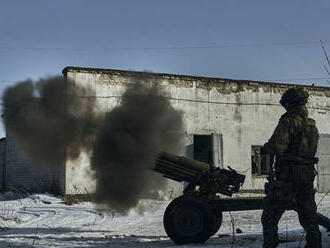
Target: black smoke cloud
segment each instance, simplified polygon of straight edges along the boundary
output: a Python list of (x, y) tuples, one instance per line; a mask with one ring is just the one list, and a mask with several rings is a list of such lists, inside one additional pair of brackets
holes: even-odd
[(47, 166), (55, 168), (63, 164), (63, 160), (65, 156), (69, 159), (77, 159), (81, 151), (83, 151), (91, 153), (97, 132), (102, 121), (101, 117), (95, 113), (95, 101), (80, 97), (92, 94), (91, 90), (86, 88), (80, 87), (73, 82), (60, 76), (43, 79), (36, 82), (30, 80), (24, 81), (6, 89), (3, 96), (3, 105), (4, 123), (8, 132), (16, 137), (35, 165)]
[(103, 127), (101, 129), (96, 142), (92, 158), (92, 168), (95, 172), (97, 183), (96, 195), (98, 200), (107, 203), (114, 211), (124, 214), (130, 209), (136, 206), (141, 198), (147, 197), (153, 192), (164, 189), (165, 185), (165, 180), (159, 175), (150, 170), (159, 151), (163, 150), (176, 153), (180, 152), (182, 148), (183, 128), (182, 113), (174, 109), (168, 99), (160, 95), (160, 89), (156, 81), (153, 83), (146, 80), (139, 80), (129, 86), (122, 97), (121, 104), (108, 113), (106, 115)]
[(131, 83), (121, 98), (121, 103), (110, 112), (101, 114), (96, 111), (96, 99), (84, 96), (93, 96), (95, 92), (90, 89), (82, 87), (74, 82), (58, 76), (40, 80), (36, 82), (25, 81), (6, 89), (3, 96), (3, 105), (4, 121), (7, 131), (16, 137), (35, 165), (48, 166), (55, 169), (63, 164), (65, 158), (73, 160), (78, 158), (81, 152), (86, 152), (91, 155), (91, 164), (97, 184), (96, 195), (98, 200), (109, 205), (115, 211), (124, 214), (131, 208), (135, 207), (141, 198), (149, 198), (155, 196), (158, 191), (164, 189), (166, 183), (160, 175), (150, 170), (157, 155), (162, 150), (175, 153), (179, 153), (182, 147), (183, 124), (181, 111), (174, 110), (168, 98), (160, 97), (161, 91), (157, 83), (139, 78), (135, 78), (135, 83)]

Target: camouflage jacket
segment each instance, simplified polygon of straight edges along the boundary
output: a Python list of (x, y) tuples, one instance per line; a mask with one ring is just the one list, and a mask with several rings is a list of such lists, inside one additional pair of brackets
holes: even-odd
[(316, 152), (319, 136), (319, 134), (314, 120), (309, 118), (306, 106), (305, 105), (299, 106), (289, 111), (282, 115), (275, 130), (269, 141), (264, 145), (265, 151), (275, 154), (277, 158), (282, 159), (289, 161), (301, 162), (305, 161), (314, 157)]

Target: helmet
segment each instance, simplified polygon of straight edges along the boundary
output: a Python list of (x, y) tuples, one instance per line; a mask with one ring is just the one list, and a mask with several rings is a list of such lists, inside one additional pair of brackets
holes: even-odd
[(280, 104), (285, 108), (291, 108), (297, 106), (306, 104), (308, 101), (309, 93), (305, 90), (302, 88), (290, 88), (283, 94), (280, 100)]

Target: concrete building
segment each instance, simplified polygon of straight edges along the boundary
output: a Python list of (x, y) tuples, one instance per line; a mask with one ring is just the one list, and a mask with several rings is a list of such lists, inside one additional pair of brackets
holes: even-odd
[[(229, 166), (246, 175), (246, 180), (242, 189), (249, 191), (259, 191), (263, 189), (269, 164), (267, 157), (260, 153), (260, 148), (270, 137), (280, 117), (285, 111), (279, 103), (280, 96), (289, 88), (296, 85), (239, 80), (152, 73), (112, 70), (68, 67), (63, 70), (64, 76), (92, 89), (101, 111), (109, 111), (118, 104), (122, 93), (127, 85), (137, 77), (153, 81), (161, 86), (165, 97), (169, 97), (171, 102), (174, 107), (183, 111), (184, 115), (186, 142), (186, 156), (207, 162), (225, 168)], [(315, 119), (320, 133), (320, 139), (318, 153), (320, 160), (318, 168), (319, 173), (316, 185), (321, 192), (326, 192), (330, 190), (330, 100), (330, 87), (316, 87), (304, 86), (311, 94), (308, 107), (311, 118)], [(78, 184), (86, 184), (86, 180), (80, 182), (80, 178), (75, 176), (76, 168), (80, 166), (87, 168), (88, 160), (85, 156), (74, 165), (68, 162), (66, 168), (66, 187), (73, 183)]]
[[(280, 96), (290, 87), (294, 87), (296, 85), (239, 80), (152, 73), (88, 68), (66, 67), (63, 71), (63, 75), (81, 85), (89, 87), (92, 91), (86, 92), (86, 96), (95, 98), (100, 111), (109, 111), (120, 103), (121, 96), (127, 85), (138, 77), (159, 84), (163, 91), (164, 97), (168, 97), (174, 107), (184, 112), (186, 147), (185, 155), (189, 157), (207, 162), (225, 168), (229, 166), (246, 175), (246, 180), (243, 186), (244, 191), (263, 191), (267, 171), (270, 165), (266, 156), (260, 152), (260, 147), (268, 140), (284, 110), (279, 103)], [(330, 188), (330, 88), (326, 87), (318, 87), (302, 86), (311, 93), (308, 105), (310, 117), (316, 120), (320, 135), (318, 154), (320, 161), (318, 165), (318, 174), (316, 184), (320, 192), (328, 192)], [(66, 161), (61, 171), (56, 174), (56, 182), (62, 192), (71, 193), (74, 186), (92, 192), (95, 184), (90, 175), (89, 158), (83, 153), (77, 161)], [(7, 162), (6, 167), (10, 168), (11, 155), (7, 152), (6, 158)], [(170, 187), (180, 190), (181, 186), (177, 184), (171, 184)], [(10, 137), (6, 137), (9, 143)]]

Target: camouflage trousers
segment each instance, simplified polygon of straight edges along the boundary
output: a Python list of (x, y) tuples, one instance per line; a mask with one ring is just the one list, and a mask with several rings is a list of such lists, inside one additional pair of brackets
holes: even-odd
[(269, 196), (265, 196), (265, 205), (261, 219), (263, 227), (264, 243), (264, 248), (276, 248), (279, 242), (278, 235), (278, 223), (283, 213), (288, 209), (293, 209), (298, 212), (299, 221), (306, 233), (306, 241), (307, 243), (306, 248), (321, 248), (321, 233), (320, 233), (316, 215), (317, 207), (315, 201), (315, 193), (313, 187), (313, 183), (302, 185), (296, 185), (288, 183), (278, 187), (274, 187), (272, 194), (271, 200)]

